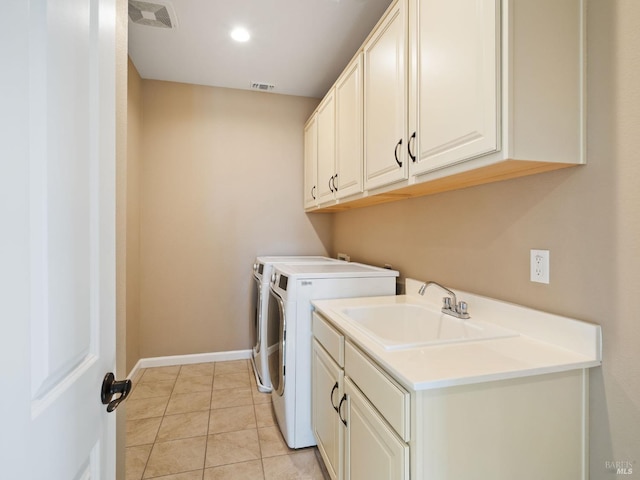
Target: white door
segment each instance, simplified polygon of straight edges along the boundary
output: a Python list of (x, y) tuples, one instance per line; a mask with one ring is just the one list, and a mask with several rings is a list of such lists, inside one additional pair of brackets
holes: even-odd
[(1, 370), (0, 413), (0, 461), (2, 478), (32, 480), (115, 479), (115, 414), (108, 414), (100, 399), (102, 379), (115, 365), (115, 0), (9, 0), (2, 3), (3, 25), (0, 35), (1, 82), (0, 105), (0, 331)]
[(345, 70), (336, 83), (335, 91), (336, 103), (336, 175), (334, 183), (337, 191), (336, 193), (337, 199), (362, 192), (363, 188), (363, 127), (362, 54), (360, 54)]
[(339, 416), (338, 409), (343, 391), (343, 371), (325, 351), (318, 341), (314, 339), (312, 345), (312, 427), (315, 438), (331, 480), (342, 480), (342, 470), (344, 442), (343, 436), (344, 432)]
[(321, 204), (335, 199), (335, 194), (335, 91), (333, 88), (325, 97), (322, 102), (317, 111), (317, 149), (318, 175), (317, 179), (318, 203)]
[(413, 27), (417, 33), (412, 45), (415, 70), (412, 72), (411, 107), (417, 109), (417, 118), (412, 114), (412, 132), (417, 132), (412, 151), (411, 174), (418, 174), (427, 172), (495, 151), (499, 148), (498, 116), (499, 26), (499, 2), (495, 0), (459, 0), (443, 2), (438, 0), (415, 0), (415, 15)]
[(407, 35), (406, 1), (400, 0), (390, 11), (364, 46), (364, 153), (365, 161), (364, 184), (365, 189), (372, 189), (406, 179), (408, 170), (405, 153), (407, 146), (407, 84)]
[(409, 480), (409, 447), (391, 429), (360, 391), (349, 379), (345, 378), (344, 384), (348, 407), (347, 430), (347, 445), (345, 475), (346, 480)]
[(317, 206), (317, 149), (317, 117), (315, 113), (305, 126), (304, 131), (304, 208), (312, 208)]

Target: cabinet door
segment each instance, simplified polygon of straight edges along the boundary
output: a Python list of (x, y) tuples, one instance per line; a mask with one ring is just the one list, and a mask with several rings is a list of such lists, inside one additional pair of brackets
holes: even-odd
[(332, 480), (342, 479), (343, 445), (344, 430), (338, 416), (337, 409), (343, 393), (343, 371), (331, 358), (314, 338), (313, 343), (312, 370), (312, 428), (320, 452), (328, 472)]
[(318, 187), (317, 192), (318, 202), (321, 204), (335, 198), (334, 193), (335, 189), (333, 184), (335, 180), (335, 107), (335, 91), (332, 89), (323, 100), (317, 111), (317, 130), (318, 152), (318, 174), (317, 183)]
[(310, 208), (317, 206), (317, 155), (317, 124), (316, 117), (314, 114), (305, 126), (304, 131), (304, 208)]
[(411, 108), (417, 109), (411, 120), (411, 132), (418, 131), (411, 141), (410, 149), (415, 156), (410, 167), (412, 175), (437, 169), (494, 151), (499, 148), (499, 87), (499, 25), (497, 21), (499, 10), (498, 0), (412, 0), (412, 32), (411, 49), (412, 67)]
[(364, 178), (365, 190), (383, 186), (407, 178), (408, 169), (406, 160), (407, 102), (406, 70), (407, 32), (406, 7), (404, 1), (400, 0), (389, 12), (364, 47), (364, 101), (365, 173)]
[(345, 378), (345, 392), (348, 398), (347, 437), (345, 476), (346, 480), (409, 480), (409, 448), (391, 429), (375, 410), (364, 396), (349, 379)]
[(335, 87), (336, 105), (336, 173), (335, 184), (337, 191), (335, 195), (339, 198), (362, 192), (363, 188), (363, 98), (362, 83), (362, 54), (360, 54), (347, 68), (337, 82)]

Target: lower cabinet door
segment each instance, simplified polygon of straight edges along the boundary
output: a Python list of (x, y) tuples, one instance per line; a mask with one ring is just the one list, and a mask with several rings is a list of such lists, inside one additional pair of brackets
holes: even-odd
[(409, 448), (388, 425), (359, 390), (349, 379), (345, 378), (344, 382), (348, 405), (345, 478), (349, 480), (409, 480)]
[(344, 441), (344, 429), (338, 415), (337, 411), (343, 392), (343, 371), (314, 338), (313, 343), (312, 370), (312, 428), (320, 452), (328, 472), (332, 480), (343, 480), (342, 472)]

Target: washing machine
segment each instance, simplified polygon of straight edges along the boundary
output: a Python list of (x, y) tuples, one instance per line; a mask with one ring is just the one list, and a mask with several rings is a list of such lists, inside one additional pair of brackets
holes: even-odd
[(390, 270), (357, 263), (294, 265), (274, 265), (270, 281), (269, 299), (267, 315), (267, 336), (269, 369), (272, 387), (272, 401), (276, 419), (287, 445), (291, 448), (301, 448), (316, 445), (311, 424), (311, 410), (312, 300), (334, 298), (395, 295), (397, 271)]
[(262, 392), (271, 392), (271, 383), (268, 368), (268, 361), (266, 339), (266, 321), (269, 292), (269, 282), (274, 264), (311, 264), (344, 263), (344, 261), (322, 256), (258, 256), (255, 261), (253, 267), (255, 309), (252, 330), (252, 354), (251, 359), (258, 390)]

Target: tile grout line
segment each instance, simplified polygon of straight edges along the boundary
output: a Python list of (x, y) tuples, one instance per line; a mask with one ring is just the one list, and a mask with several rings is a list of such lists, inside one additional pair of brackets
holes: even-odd
[[(205, 479), (204, 478), (204, 471), (206, 463), (206, 456), (208, 441), (209, 422), (210, 418), (211, 404), (212, 395), (210, 393), (209, 404), (209, 414), (207, 418), (207, 432), (205, 436), (205, 447), (202, 466), (201, 473), (201, 480)], [(181, 372), (184, 366), (183, 364), (179, 370), (176, 379), (176, 385)], [(211, 393), (213, 389), (213, 376), (215, 372), (215, 362), (214, 364), (214, 372), (212, 375), (212, 380)], [(182, 473), (189, 473), (187, 472), (179, 472)], [(193, 436), (189, 438), (194, 438)], [(196, 469), (192, 471), (197, 471)], [(174, 387), (175, 390), (175, 384)], [(175, 394), (178, 395), (178, 393)], [(184, 377), (187, 378), (189, 377)], [(172, 394), (173, 396), (173, 391)], [(191, 392), (194, 393), (196, 392)]]
[[(146, 471), (149, 461), (151, 457), (151, 454), (155, 445), (155, 438), (154, 441), (151, 445), (151, 447), (147, 456), (144, 467), (142, 470), (140, 477), (140, 480), (142, 480)], [(142, 379), (148, 370), (149, 369), (145, 369), (143, 373), (138, 380), (138, 382), (137, 386), (139, 386), (141, 382)], [(159, 430), (162, 420), (161, 421), (159, 427), (158, 425), (158, 430)], [(157, 433), (156, 431), (156, 435), (157, 437)]]
[(260, 466), (262, 474), (262, 479), (265, 480), (265, 471), (263, 459), (262, 445), (260, 439), (259, 429), (257, 417), (256, 406), (257, 406), (254, 395), (256, 389), (257, 391), (257, 386), (252, 383), (251, 367), (247, 360), (246, 366), (248, 370), (249, 382), (249, 387), (251, 392), (252, 408), (255, 424), (255, 429), (258, 442), (258, 447)]
[[(165, 407), (165, 409), (161, 418), (160, 424), (157, 431), (150, 451), (142, 473), (141, 480), (144, 479), (144, 475), (148, 466), (150, 459), (157, 442), (159, 433), (162, 426), (167, 408), (173, 394), (177, 381), (180, 372), (183, 367), (180, 367), (176, 376), (174, 380), (172, 388), (169, 394), (169, 398)], [(145, 369), (145, 373), (149, 370)]]
[[(144, 474), (146, 470), (149, 460), (151, 456), (151, 453), (153, 449), (154, 443), (152, 443), (143, 468), (140, 474), (140, 480), (144, 479)], [(140, 382), (144, 376), (147, 370), (148, 369), (144, 369), (142, 373), (138, 379), (136, 385), (136, 389), (140, 384)], [(126, 475), (126, 470), (125, 472), (125, 477)]]
[(256, 407), (258, 405), (255, 400), (254, 394), (254, 390), (257, 390), (257, 386), (252, 383), (251, 369), (251, 365), (247, 364), (249, 380), (249, 385), (251, 393), (252, 407), (255, 423), (255, 428), (256, 434), (258, 441), (258, 445), (260, 466), (262, 473), (262, 479), (264, 480), (265, 476), (264, 459), (262, 449), (262, 444), (260, 440), (259, 426), (258, 425)]
[(213, 403), (213, 392), (214, 388), (216, 365), (214, 361), (213, 364), (212, 380), (211, 385), (209, 403), (209, 407), (207, 419), (207, 429), (205, 439), (205, 448), (203, 461), (202, 476), (203, 480), (206, 467), (206, 461), (208, 449), (210, 425), (211, 421), (211, 416), (213, 408), (212, 401)]
[[(266, 471), (264, 461), (264, 455), (262, 449), (262, 443), (260, 440), (260, 428), (257, 424), (257, 414), (256, 416), (256, 422), (257, 432), (259, 440), (260, 456), (260, 462), (262, 470), (263, 478), (266, 478)], [(253, 378), (251, 374), (251, 365), (249, 365), (250, 373), (249, 371), (250, 379), (250, 384), (252, 384), (252, 389), (259, 391), (256, 384), (254, 386), (252, 382)], [(262, 403), (256, 403), (256, 399), (252, 391), (252, 397), (254, 408), (254, 413), (257, 405), (262, 405)]]

